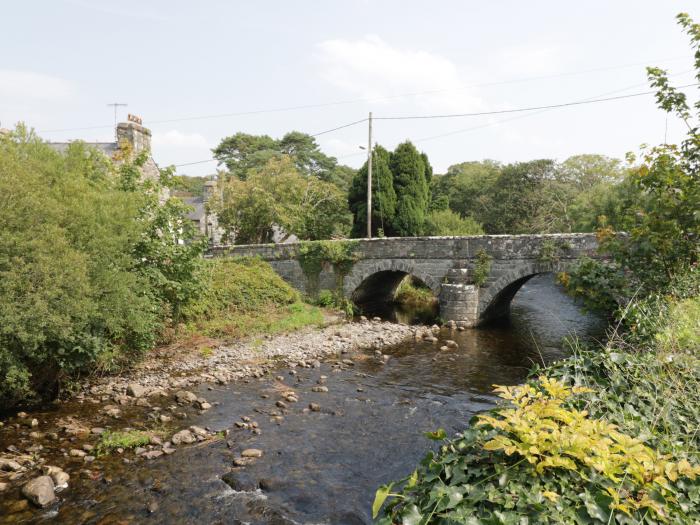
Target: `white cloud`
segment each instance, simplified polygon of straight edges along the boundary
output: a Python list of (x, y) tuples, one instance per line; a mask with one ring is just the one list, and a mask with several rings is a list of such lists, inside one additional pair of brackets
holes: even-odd
[(466, 84), (465, 72), (460, 70), (455, 64), (446, 58), (426, 51), (395, 48), (377, 36), (367, 36), (358, 40), (337, 39), (324, 41), (317, 46), (322, 78), (333, 85), (359, 97), (390, 102), (394, 96), (409, 93), (422, 93), (416, 96), (416, 103), (426, 109), (458, 111), (469, 111), (482, 107), (482, 102)]
[(74, 91), (72, 84), (66, 80), (58, 77), (43, 74), (29, 71), (9, 70), (0, 69), (0, 98), (25, 100), (29, 99), (40, 100), (54, 100), (65, 99), (71, 96)]
[(177, 130), (170, 130), (164, 133), (154, 133), (152, 139), (153, 146), (158, 146), (200, 149), (204, 148), (205, 149), (209, 148), (206, 138), (200, 134), (196, 133), (184, 133)]
[(512, 78), (522, 75), (536, 75), (547, 74), (561, 71), (563, 60), (560, 50), (552, 46), (544, 45), (540, 45), (518, 44), (520, 45), (505, 48), (498, 54), (499, 56), (495, 63), (498, 64), (503, 73), (507, 73)]

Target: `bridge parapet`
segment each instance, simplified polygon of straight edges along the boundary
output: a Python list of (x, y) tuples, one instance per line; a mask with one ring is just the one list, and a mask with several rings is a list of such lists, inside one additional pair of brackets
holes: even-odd
[[(343, 292), (351, 299), (364, 282), (385, 293), (400, 280), (396, 277), (410, 273), (429, 286), (440, 300), (441, 316), (447, 320), (454, 320), (466, 326), (475, 326), (495, 317), (507, 314), (510, 301), (522, 284), (536, 274), (567, 270), (581, 256), (598, 258), (596, 234), (549, 234), (544, 235), (493, 235), (458, 237), (427, 237), (360, 239), (353, 241), (356, 260), (346, 275), (338, 276), (331, 265), (325, 265), (315, 281), (313, 289), (299, 262), (301, 243), (232, 246), (215, 247), (208, 253), (212, 256), (256, 256), (268, 261), (277, 272), (294, 287), (309, 295), (324, 289), (334, 290), (339, 282), (343, 282)], [(489, 256), (488, 274), (484, 282), (475, 284), (474, 279), (481, 251)], [(381, 286), (381, 275), (390, 280), (389, 286)]]

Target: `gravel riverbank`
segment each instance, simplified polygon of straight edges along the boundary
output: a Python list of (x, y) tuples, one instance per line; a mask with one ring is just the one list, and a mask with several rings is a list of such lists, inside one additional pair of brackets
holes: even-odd
[[(191, 418), (213, 407), (201, 394), (214, 387), (235, 381), (246, 381), (285, 369), (320, 367), (321, 361), (329, 361), (341, 369), (353, 365), (352, 352), (374, 350), (377, 360), (387, 359), (380, 350), (413, 337), (430, 337), (429, 329), (385, 322), (364, 320), (358, 323), (343, 323), (274, 336), (268, 336), (221, 345), (206, 351), (157, 352), (125, 375), (103, 377), (87, 382), (73, 398), (29, 413), (21, 412), (0, 422), (0, 523), (14, 523), (33, 518), (36, 508), (52, 509), (60, 499), (59, 492), (70, 489), (74, 475), (94, 481), (102, 478), (114, 462), (148, 461), (174, 452), (177, 448), (222, 438), (219, 431), (190, 425)], [(136, 446), (123, 446), (118, 443), (104, 451), (105, 437), (116, 433), (140, 433), (147, 438)]]

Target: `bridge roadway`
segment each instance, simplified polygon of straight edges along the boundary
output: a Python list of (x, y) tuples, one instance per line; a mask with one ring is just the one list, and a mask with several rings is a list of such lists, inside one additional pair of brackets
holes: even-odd
[[(345, 275), (339, 276), (331, 264), (324, 264), (319, 275), (311, 276), (305, 274), (298, 260), (301, 243), (227, 246), (211, 248), (209, 256), (257, 256), (267, 261), (280, 276), (303, 293), (313, 295), (324, 289), (336, 290), (340, 282), (345, 296), (357, 302), (373, 298), (391, 298), (397, 286), (407, 274), (413, 275), (427, 285), (439, 299), (441, 317), (447, 321), (452, 320), (465, 327), (473, 327), (495, 318), (508, 315), (510, 302), (521, 286), (530, 278), (541, 273), (567, 271), (580, 256), (598, 258), (596, 234), (549, 234), (545, 235), (491, 235), (460, 237), (425, 237), (358, 239), (353, 241), (356, 261)], [(478, 269), (488, 269), (487, 278), (479, 285), (473, 281)], [(479, 264), (478, 254), (483, 251), (489, 256), (489, 265)]]

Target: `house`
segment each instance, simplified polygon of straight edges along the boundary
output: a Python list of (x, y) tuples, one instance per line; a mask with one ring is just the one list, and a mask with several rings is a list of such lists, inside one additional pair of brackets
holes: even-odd
[(209, 240), (210, 244), (219, 245), (223, 236), (224, 232), (218, 225), (218, 219), (216, 214), (207, 209), (207, 203), (215, 194), (217, 182), (212, 179), (205, 181), (203, 195), (199, 196), (185, 196), (181, 197), (184, 202), (194, 209), (187, 216), (194, 224), (198, 231)]
[[(145, 150), (150, 152), (151, 146), (151, 131), (143, 126), (141, 118), (135, 115), (129, 114), (126, 122), (117, 123), (115, 141), (111, 142), (84, 142), (88, 145), (101, 151), (107, 156), (115, 161), (119, 159), (119, 154), (129, 148), (133, 154), (137, 155)], [(142, 172), (145, 179), (157, 180), (160, 174), (158, 166), (150, 154), (142, 168)], [(48, 142), (48, 145), (58, 152), (64, 153), (73, 141), (66, 142)], [(167, 198), (167, 195), (161, 197)]]

